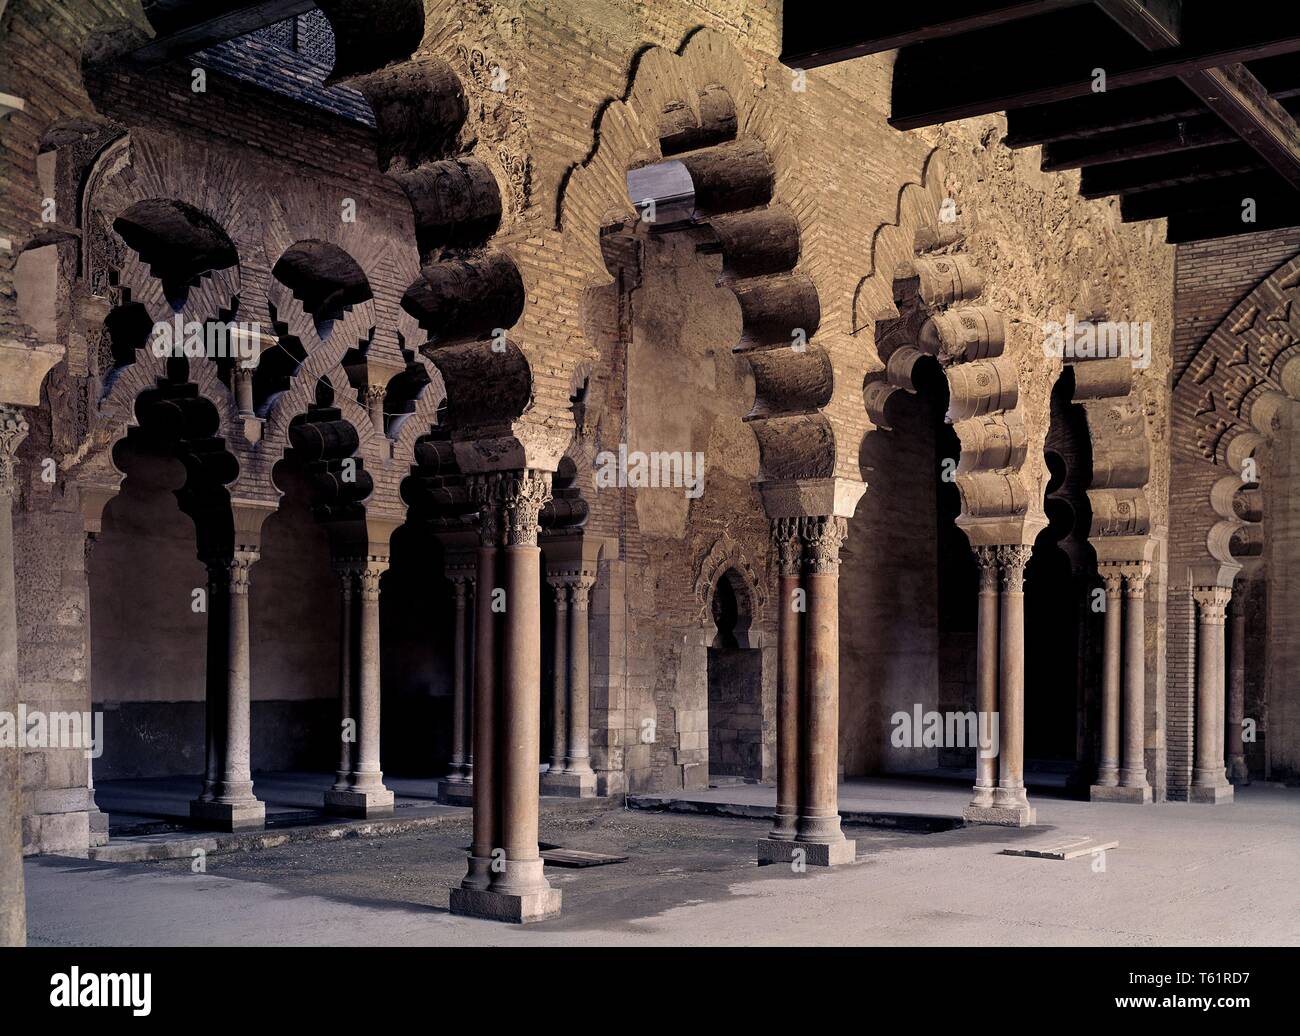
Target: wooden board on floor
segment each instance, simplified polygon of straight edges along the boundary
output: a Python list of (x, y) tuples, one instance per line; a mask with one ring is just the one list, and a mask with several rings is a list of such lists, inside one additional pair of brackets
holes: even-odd
[(1015, 856), (1056, 860), (1068, 860), (1117, 848), (1119, 843), (1115, 841), (1098, 842), (1090, 836), (1062, 836), (1052, 842), (1032, 847), (1003, 849), (1002, 854)]
[(558, 866), (580, 868), (627, 862), (628, 857), (565, 848), (557, 846), (542, 844), (540, 848), (540, 855), (547, 864)]

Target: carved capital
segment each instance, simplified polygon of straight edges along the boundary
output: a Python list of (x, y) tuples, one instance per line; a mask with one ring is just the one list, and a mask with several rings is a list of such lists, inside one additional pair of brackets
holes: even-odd
[(1149, 577), (1151, 568), (1150, 562), (1143, 561), (1120, 566), (1120, 570), (1124, 579), (1126, 596), (1133, 599), (1144, 599), (1146, 584)]
[(801, 561), (801, 544), (798, 518), (778, 518), (771, 521), (771, 532), (773, 545), (778, 557), (779, 572), (783, 575), (798, 575)]
[(229, 589), (231, 594), (244, 596), (248, 594), (252, 567), (260, 558), (260, 551), (248, 549), (236, 549), (233, 558), (228, 562), (229, 580)]
[(1032, 545), (1003, 545), (996, 548), (1002, 572), (1003, 592), (1014, 593), (1022, 593), (1024, 585), (1024, 573), (1032, 553)]
[(389, 558), (375, 555), (369, 555), (358, 568), (357, 574), (359, 579), (360, 596), (363, 601), (375, 602), (379, 600), (381, 576), (389, 569)]
[(13, 497), (16, 481), (16, 470), (15, 457), (17, 450), (28, 434), (30, 427), (21, 410), (13, 406), (0, 404), (0, 496)]
[(1224, 623), (1227, 606), (1231, 598), (1231, 588), (1215, 586), (1193, 587), (1192, 594), (1197, 606), (1198, 618), (1202, 624), (1220, 625)]
[(503, 482), (502, 495), (504, 526), (504, 541), (506, 546), (536, 546), (538, 541), (539, 517), (544, 506), (551, 498), (551, 478), (549, 472), (527, 470), (508, 476)]
[(1103, 563), (1098, 566), (1099, 575), (1103, 582), (1107, 597), (1118, 597), (1121, 593), (1123, 582), (1123, 572), (1121, 566), (1116, 563)]
[(975, 547), (974, 552), (977, 564), (980, 570), (979, 593), (996, 593), (998, 588), (999, 561), (996, 547), (986, 545)]
[(805, 571), (810, 574), (836, 574), (840, 563), (839, 555), (840, 549), (847, 536), (847, 519), (837, 516), (816, 516), (800, 518), (800, 530)]

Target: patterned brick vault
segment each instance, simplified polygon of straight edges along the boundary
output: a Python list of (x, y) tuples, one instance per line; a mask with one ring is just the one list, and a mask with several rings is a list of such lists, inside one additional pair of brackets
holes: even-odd
[[(1126, 221), (1119, 199), (1081, 192), (1078, 164), (1048, 167), (1037, 147), (1011, 150), (1003, 113), (903, 119), (897, 68), (918, 83), (926, 57), (893, 48), (802, 71), (783, 60), (780, 0), (364, 0), (223, 5), (189, 0), (0, 0), (0, 715), (1, 943), (23, 939), (22, 854), (88, 854), (109, 841), (108, 785), (185, 778), (189, 826), (229, 832), (266, 825), (261, 773), (321, 773), (319, 811), (366, 819), (394, 813), (393, 777), (438, 779), (439, 801), (473, 810), (473, 837), (452, 912), (521, 922), (561, 911), (538, 848), (539, 796), (610, 799), (753, 783), (776, 787), (774, 823), (756, 858), (833, 866), (854, 860), (836, 805), (843, 778), (905, 774), (967, 781), (966, 823), (1034, 825), (1036, 784), (1157, 813), (1170, 799), (1231, 807), (1235, 785), (1300, 777), (1300, 224), (1268, 214), (1270, 230), (1169, 245), (1164, 220)], [(997, 734), (992, 753), (951, 735), (900, 737), (899, 714), (967, 717)]]

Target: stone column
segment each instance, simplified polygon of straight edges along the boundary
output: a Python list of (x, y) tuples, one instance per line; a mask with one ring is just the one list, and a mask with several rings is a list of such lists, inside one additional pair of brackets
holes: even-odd
[(1224, 764), (1224, 736), (1223, 723), (1225, 656), (1224, 652), (1225, 610), (1231, 595), (1231, 588), (1217, 586), (1197, 586), (1192, 589), (1198, 613), (1195, 736), (1195, 755), (1192, 782), (1189, 792), (1189, 801), (1215, 804), (1233, 801), (1233, 789), (1226, 779)]
[[(17, 486), (15, 454), (29, 432), (29, 425), (19, 408), (0, 404), (0, 709), (15, 715), (19, 698), (15, 555), (13, 523), (13, 501)], [(26, 939), (25, 893), (22, 848), (22, 809), (21, 752), (14, 747), (0, 747), (0, 891), (0, 946), (24, 946)]]
[(999, 776), (993, 799), (995, 814), (988, 818), (993, 822), (1013, 826), (1026, 826), (1035, 823), (1035, 812), (1029, 804), (1024, 783), (1023, 761), (1025, 692), (1024, 649), (1024, 571), (1032, 552), (1031, 545), (1008, 545), (997, 548), (1002, 573), (1002, 590), (1000, 616), (999, 695)]
[(454, 632), (452, 690), (452, 737), (450, 771), (446, 780), (463, 784), (467, 778), (467, 738), (468, 726), (466, 719), (468, 700), (468, 689), (466, 680), (467, 646), (467, 615), (469, 576), (462, 574), (452, 576), (454, 599)]
[(330, 790), (325, 797), (325, 805), (329, 811), (349, 816), (366, 817), (389, 815), (393, 812), (394, 796), (383, 784), (380, 756), (381, 687), (379, 602), (381, 577), (388, 568), (388, 557), (370, 554), (358, 565), (359, 597), (357, 668), (357, 705), (358, 737), (355, 753), (356, 761), (347, 790)]
[(1245, 599), (1246, 583), (1241, 583), (1230, 604), (1228, 614), (1230, 618), (1229, 657), (1226, 712), (1227, 716), (1226, 747), (1228, 778), (1233, 785), (1250, 784), (1246, 761), (1243, 725), (1245, 718), (1245, 642), (1246, 632)]
[(596, 579), (588, 576), (581, 576), (572, 583), (568, 634), (569, 698), (567, 713), (568, 743), (565, 770), (568, 778), (578, 777), (578, 793), (581, 798), (596, 793), (596, 778), (590, 764), (590, 663), (589, 640), (589, 598)]
[[(977, 728), (980, 741), (976, 754), (976, 779), (969, 811), (991, 809), (997, 781), (997, 754), (993, 745), (986, 747), (982, 742), (986, 738), (992, 742), (995, 726), (998, 722), (998, 584), (999, 567), (996, 547), (981, 546), (974, 549), (980, 572), (980, 582), (978, 594), (976, 681)], [(966, 819), (979, 820), (979, 814), (972, 812)]]
[(1119, 783), (1122, 650), (1122, 593), (1123, 578), (1117, 566), (1107, 564), (1101, 566), (1100, 574), (1105, 586), (1105, 598), (1102, 672), (1101, 749), (1097, 775), (1091, 798), (1098, 799), (1105, 797), (1101, 789), (1117, 787)]
[(210, 822), (223, 830), (263, 827), (265, 822), (265, 805), (254, 796), (251, 774), (251, 661), (249, 592), (252, 567), (260, 557), (260, 551), (250, 544), (237, 543), (228, 564), (228, 601), (225, 747), (219, 794), (211, 801), (191, 802), (191, 816)]
[(800, 783), (794, 841), (770, 838), (760, 843), (760, 862), (788, 863), (801, 859), (807, 865), (830, 866), (854, 861), (856, 843), (843, 837), (838, 810), (838, 721), (839, 689), (838, 582), (839, 552), (847, 532), (847, 519), (837, 516), (815, 516), (800, 519), (801, 554), (807, 607), (802, 644), (802, 692), (799, 711), (800, 731), (798, 750)]
[(207, 620), (205, 702), (205, 737), (206, 759), (204, 782), (199, 801), (212, 802), (219, 796), (222, 775), (225, 769), (226, 721), (228, 711), (227, 690), (230, 603), (229, 599), (230, 561), (209, 559), (205, 562), (207, 570)]
[(567, 720), (569, 685), (569, 670), (567, 658), (569, 631), (569, 605), (570, 589), (564, 580), (548, 580), (554, 592), (554, 656), (552, 698), (552, 714), (553, 722), (550, 772), (558, 775), (565, 770), (568, 751), (568, 725)]
[[(499, 563), (505, 607), (501, 649), (500, 715), (497, 727), (500, 758), (495, 760), (500, 839), (489, 851), (489, 881), (486, 890), (469, 884), (472, 874), (451, 894), (451, 912), (518, 922), (538, 921), (559, 914), (561, 895), (545, 878), (538, 843), (541, 654), (540, 561), (538, 517), (550, 494), (550, 474), (527, 469), (504, 476), (489, 476), (473, 488), (477, 495), (487, 490), (500, 503), (505, 535)], [(485, 784), (483, 760), (476, 752), (475, 808), (478, 813), (480, 786)]]
[(1124, 611), (1125, 629), (1123, 703), (1123, 753), (1120, 784), (1129, 801), (1148, 803), (1152, 802), (1152, 791), (1146, 776), (1145, 751), (1145, 586), (1150, 570), (1150, 563), (1142, 562), (1123, 567), (1125, 588)]
[(778, 559), (777, 699), (776, 704), (777, 745), (777, 800), (773, 828), (767, 838), (790, 843), (796, 837), (800, 803), (799, 710), (802, 661), (801, 654), (801, 620), (804, 613), (800, 600), (800, 571), (802, 560), (798, 518), (778, 518), (771, 521), (773, 543)]
[(496, 734), (499, 709), (496, 664), (498, 624), (493, 602), (499, 588), (498, 565), (500, 551), (501, 509), (488, 483), (481, 480), (470, 485), (480, 498), (480, 543), (477, 554), (473, 722), (474, 777), (472, 789), (473, 829), (467, 874), (459, 890), (452, 889), (452, 911), (475, 915), (475, 907), (488, 903), (486, 893), (500, 843), (497, 799)]
[(339, 760), (333, 791), (344, 792), (349, 789), (355, 763), (354, 754), (357, 721), (356, 702), (356, 683), (353, 657), (356, 640), (353, 603), (356, 589), (356, 567), (351, 562), (337, 562), (334, 567), (339, 580), (340, 599), (339, 654)]

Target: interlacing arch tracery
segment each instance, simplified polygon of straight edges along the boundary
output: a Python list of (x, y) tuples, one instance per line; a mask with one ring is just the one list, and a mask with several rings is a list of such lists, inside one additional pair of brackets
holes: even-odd
[(1263, 544), (1255, 477), (1259, 453), (1281, 429), (1280, 409), (1290, 400), (1300, 400), (1300, 259), (1299, 255), (1280, 266), (1231, 311), (1205, 341), (1175, 382), (1173, 396), (1174, 447), (1187, 455), (1225, 469), (1210, 490), (1209, 506), (1218, 520), (1207, 530), (1206, 545), (1210, 558), (1231, 568), (1239, 564), (1238, 554), (1255, 555)]
[[(417, 429), (436, 424), (444, 394), (437, 370), (406, 343), (419, 343), (419, 330), (400, 306), (400, 285), (415, 266), (413, 250), (404, 258), (394, 228), (358, 227), (296, 200), (264, 199), (257, 220), (243, 215), (240, 191), (215, 192), (198, 185), (231, 182), (235, 167), (209, 168), (218, 156), (198, 155), (205, 175), (192, 175), (191, 156), (174, 154), (169, 143), (147, 135), (142, 143), (124, 136), (106, 148), (87, 180), (82, 219), (101, 227), (84, 259), (83, 276), (100, 285), (113, 307), (105, 320), (104, 370), (88, 436), (68, 463), (81, 483), (107, 499), (124, 477), (112, 462), (112, 447), (140, 422), (138, 400), (165, 383), (188, 384), (217, 411), (220, 426), (211, 431), (238, 462), (230, 496), (274, 507), (279, 495), (271, 471), (291, 446), (291, 427), (326, 398), (356, 433), (355, 456), (375, 478), (374, 507), (400, 514), (399, 482), (413, 460)], [(244, 369), (237, 357), (189, 354), (180, 365), (152, 349), (154, 325), (236, 324), (254, 327), (255, 367)], [(275, 388), (251, 405), (237, 383), (266, 372), (270, 356), (283, 365)], [(231, 347), (234, 338), (217, 335), (213, 340)], [(115, 329), (132, 328), (126, 341)]]

